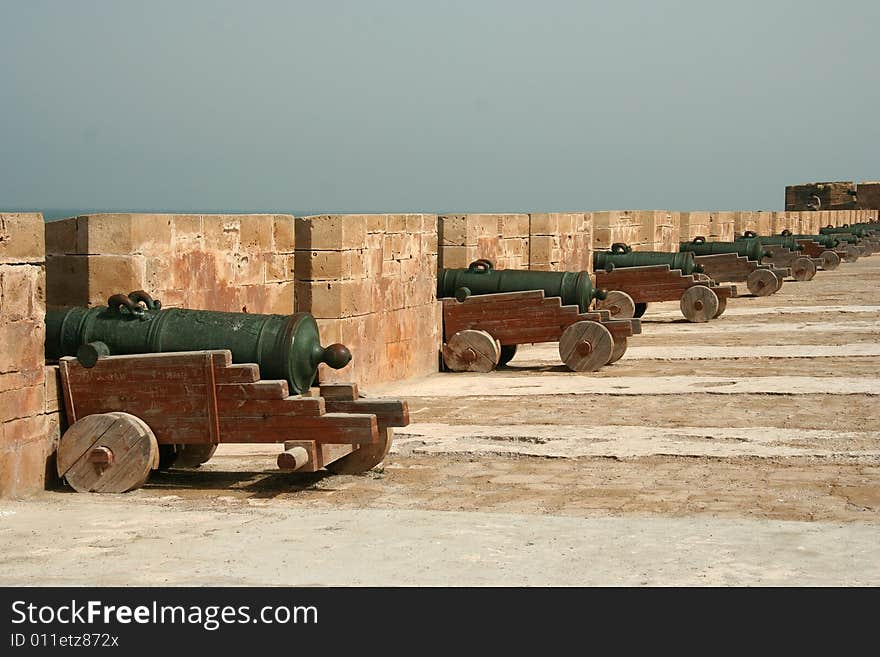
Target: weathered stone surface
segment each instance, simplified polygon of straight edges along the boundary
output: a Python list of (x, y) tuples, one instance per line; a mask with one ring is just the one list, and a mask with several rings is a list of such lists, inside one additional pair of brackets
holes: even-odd
[[(145, 289), (168, 306), (186, 305), (195, 308), (266, 313), (291, 312), (293, 284), (294, 217), (290, 215), (223, 215), (118, 214), (114, 215), (88, 215), (69, 220), (77, 226), (77, 250), (64, 250), (64, 255), (50, 256), (48, 263), (48, 305), (52, 308), (89, 304), (100, 305), (113, 293)], [(92, 247), (96, 244), (108, 250), (96, 252)]]

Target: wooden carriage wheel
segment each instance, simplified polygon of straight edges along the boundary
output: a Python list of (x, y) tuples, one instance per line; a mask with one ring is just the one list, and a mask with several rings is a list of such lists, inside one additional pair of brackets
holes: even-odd
[(89, 415), (75, 422), (62, 436), (57, 453), (57, 469), (59, 477), (64, 477), (72, 488), (79, 492), (122, 493), (138, 488), (146, 482), (151, 471), (159, 466), (159, 451), (155, 436), (145, 422), (130, 414), (121, 412), (112, 412)]
[(176, 455), (171, 465), (174, 468), (196, 468), (210, 460), (216, 451), (217, 445), (210, 443), (202, 444), (183, 444), (175, 445), (176, 451)]
[(792, 263), (791, 270), (793, 278), (798, 281), (809, 281), (816, 275), (816, 267), (811, 258), (805, 257), (799, 257)]
[(716, 294), (708, 287), (701, 285), (696, 285), (687, 289), (682, 296), (680, 302), (680, 308), (682, 313), (689, 321), (697, 323), (707, 322), (714, 317), (718, 310), (719, 300)]
[(498, 364), (499, 367), (507, 365), (514, 357), (517, 351), (517, 344), (511, 345), (501, 345), (500, 350), (500, 356)]
[(845, 255), (843, 256), (843, 260), (848, 263), (852, 263), (856, 262), (859, 258), (859, 251), (856, 247), (851, 244), (846, 244), (848, 245), (844, 247)]
[(633, 319), (635, 312), (635, 304), (631, 296), (625, 292), (616, 290), (608, 291), (605, 300), (596, 300), (596, 308), (610, 311), (612, 319)]
[(725, 312), (727, 304), (727, 297), (718, 297), (718, 309), (713, 317), (715, 319), (721, 316)]
[(368, 471), (382, 462), (387, 455), (393, 442), (393, 429), (389, 427), (379, 428), (379, 443), (362, 445), (351, 453), (325, 466), (327, 470), (335, 474), (356, 474)]
[(767, 269), (756, 269), (749, 274), (746, 281), (747, 288), (749, 292), (756, 296), (767, 296), (775, 293), (780, 288), (779, 283), (780, 279), (771, 271)]
[(621, 359), (627, 350), (628, 344), (626, 336), (622, 336), (614, 339), (612, 354), (607, 364), (611, 364)]
[(579, 321), (567, 327), (560, 338), (559, 345), (559, 351), (562, 361), (572, 370), (577, 372), (594, 371), (609, 363), (614, 349), (614, 340), (607, 328), (598, 322), (588, 321)]
[(442, 352), (444, 362), (449, 370), (459, 372), (490, 372), (498, 365), (500, 358), (500, 344), (489, 333), (480, 330), (466, 329), (455, 333), (443, 347)]
[(830, 271), (837, 269), (839, 267), (841, 260), (837, 253), (833, 251), (825, 250), (819, 256), (823, 262), (823, 270)]

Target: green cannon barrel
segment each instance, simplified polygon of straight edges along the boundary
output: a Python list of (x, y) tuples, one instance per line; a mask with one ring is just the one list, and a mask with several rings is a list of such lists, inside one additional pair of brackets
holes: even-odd
[(473, 294), (485, 294), (539, 290), (543, 290), (547, 297), (561, 297), (563, 305), (577, 305), (581, 312), (586, 312), (594, 298), (604, 298), (604, 292), (595, 290), (588, 272), (558, 272), (515, 270), (496, 270), (489, 261), (482, 259), (474, 262), (466, 269), (442, 269), (438, 278), (438, 298), (457, 296), (457, 291), (464, 289)]
[(880, 223), (876, 222), (860, 222), (862, 223), (852, 224), (850, 225), (853, 227), (866, 232), (870, 235), (880, 235)]
[(763, 245), (780, 246), (795, 251), (803, 250), (802, 246), (798, 244), (796, 238), (790, 235), (763, 236), (759, 236), (752, 231), (746, 231), (744, 235), (735, 237), (736, 241), (759, 238)]
[(708, 242), (702, 237), (698, 237), (689, 242), (680, 242), (680, 251), (692, 251), (696, 256), (729, 253), (735, 253), (753, 260), (758, 261), (770, 254), (764, 249), (760, 239), (747, 239), (731, 242)]
[(832, 249), (838, 246), (840, 242), (836, 235), (820, 235), (798, 234), (792, 234), (788, 232), (783, 235), (785, 236), (789, 236), (797, 240), (809, 240), (814, 241), (827, 248)]
[(827, 235), (831, 235), (841, 243), (853, 244), (857, 244), (863, 239), (852, 233), (835, 233), (830, 233)]
[(870, 237), (872, 231), (866, 228), (847, 225), (837, 227), (827, 226), (820, 229), (820, 233), (828, 235), (849, 234), (859, 238), (865, 238)]
[(614, 244), (609, 251), (598, 251), (593, 254), (594, 269), (607, 269), (611, 267), (623, 267), (621, 268), (661, 265), (667, 265), (672, 269), (680, 269), (684, 275), (690, 275), (694, 273), (702, 273), (703, 267), (695, 262), (694, 255), (691, 251), (673, 252), (635, 252), (628, 246), (621, 244)]
[(325, 348), (320, 345), (317, 323), (311, 314), (275, 315), (209, 311), (175, 308), (161, 310), (161, 304), (143, 292), (135, 292), (130, 295), (113, 295), (105, 307), (84, 308), (80, 307), (59, 311), (48, 311), (46, 318), (46, 357), (53, 360), (63, 356), (79, 356), (84, 365), (94, 364), (95, 355), (118, 355), (224, 349), (231, 350), (233, 363), (257, 363), (263, 379), (283, 379), (288, 382), (291, 394), (301, 394), (313, 384), (320, 362), (338, 370), (348, 364), (352, 356), (345, 346), (337, 344)]

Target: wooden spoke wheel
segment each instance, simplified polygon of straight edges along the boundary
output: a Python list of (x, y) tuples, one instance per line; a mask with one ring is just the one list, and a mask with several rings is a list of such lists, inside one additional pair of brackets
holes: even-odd
[(507, 365), (514, 357), (517, 351), (517, 345), (502, 345), (500, 348), (500, 356), (498, 364), (499, 367)]
[(821, 252), (820, 257), (823, 262), (822, 266), (823, 270), (828, 271), (836, 270), (839, 266), (841, 261), (839, 256), (835, 252), (828, 250)]
[(850, 263), (855, 263), (859, 258), (859, 251), (856, 247), (851, 244), (849, 244), (844, 248), (845, 254), (843, 258), (845, 262)]
[(791, 270), (793, 278), (798, 281), (809, 281), (816, 275), (816, 267), (811, 258), (803, 257), (798, 257), (792, 264)]
[(609, 363), (614, 349), (614, 340), (607, 328), (598, 322), (588, 321), (579, 321), (566, 328), (559, 340), (559, 350), (562, 361), (572, 370), (577, 372), (594, 371)]
[(615, 338), (611, 357), (607, 364), (611, 364), (621, 359), (627, 350), (628, 344), (626, 337)]
[(447, 368), (453, 371), (462, 372), (490, 372), (498, 365), (500, 358), (500, 345), (489, 333), (479, 330), (466, 329), (455, 333), (443, 347), (443, 358)]
[(183, 444), (175, 445), (176, 451), (176, 457), (170, 467), (177, 468), (196, 468), (205, 463), (213, 456), (217, 449), (217, 445), (209, 443), (207, 444)]
[(62, 436), (57, 453), (57, 468), (59, 476), (64, 478), (73, 489), (79, 492), (121, 493), (139, 488), (146, 482), (152, 470), (159, 467), (159, 451), (155, 436), (145, 422), (130, 414), (121, 412), (89, 415), (75, 422)]
[(390, 449), (393, 441), (393, 429), (389, 427), (385, 428), (379, 427), (379, 443), (362, 445), (349, 454), (327, 465), (326, 469), (335, 474), (357, 474), (365, 472), (373, 468), (383, 461)]
[(610, 311), (612, 319), (630, 319), (634, 317), (635, 309), (635, 303), (630, 295), (622, 291), (612, 290), (607, 293), (606, 299), (596, 301), (596, 308)]
[(647, 309), (648, 303), (635, 303), (634, 318), (641, 318), (645, 313)]
[(727, 305), (727, 297), (718, 297), (718, 309), (713, 317), (715, 319), (721, 316), (725, 312)]
[(699, 323), (706, 322), (713, 318), (718, 310), (719, 300), (716, 294), (708, 287), (701, 285), (696, 285), (687, 289), (681, 297), (680, 308), (683, 315), (691, 322)]
[(767, 269), (756, 269), (749, 274), (746, 281), (747, 288), (754, 296), (767, 296), (775, 293), (779, 288), (779, 278), (771, 271)]

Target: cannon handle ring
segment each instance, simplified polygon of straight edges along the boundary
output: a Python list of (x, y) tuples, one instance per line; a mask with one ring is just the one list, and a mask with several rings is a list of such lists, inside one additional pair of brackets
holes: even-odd
[(492, 262), (486, 259), (478, 259), (471, 263), (468, 268), (471, 272), (487, 273), (493, 270), (493, 266)]
[(108, 309), (112, 312), (115, 312), (121, 314), (121, 308), (124, 306), (131, 315), (141, 315), (145, 311), (127, 296), (121, 293), (112, 295), (107, 302)]
[(779, 234), (783, 236), (788, 236), (792, 235), (792, 233), (790, 229), (785, 229)]
[(701, 244), (706, 242), (706, 238), (703, 236), (698, 236), (694, 238), (692, 243), (697, 244)]
[(627, 244), (623, 243), (613, 243), (611, 246), (611, 253), (616, 254), (625, 254), (631, 252), (631, 248)]
[(161, 302), (153, 298), (150, 294), (143, 290), (136, 290), (129, 293), (128, 298), (136, 304), (142, 302), (147, 310), (161, 310)]

